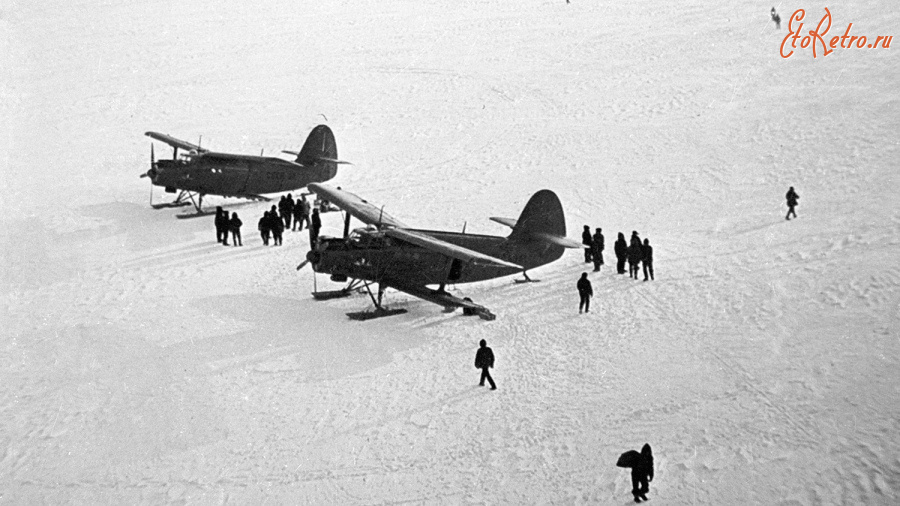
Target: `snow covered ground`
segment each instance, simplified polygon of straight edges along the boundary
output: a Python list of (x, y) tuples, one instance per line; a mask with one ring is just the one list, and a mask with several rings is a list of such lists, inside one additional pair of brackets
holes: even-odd
[[(769, 4), (748, 1), (596, 2), (466, 0), (321, 2), (260, 1), (0, 2), (0, 223), (0, 503), (347, 504), (630, 504), (629, 473), (614, 466), (619, 453), (649, 442), (656, 452), (653, 504), (897, 504), (900, 500), (900, 181), (897, 176), (900, 100), (897, 49), (839, 49), (824, 58), (801, 48), (787, 60), (778, 55), (792, 11), (804, 7), (808, 31), (831, 9), (834, 34), (900, 35), (900, 13), (892, 1), (776, 5), (783, 19), (780, 31), (769, 21)], [(618, 232), (637, 230), (655, 246), (656, 282), (634, 282), (609, 270), (591, 276), (596, 295), (591, 315), (578, 315), (574, 282), (585, 268), (578, 250), (531, 274), (543, 282), (521, 286), (508, 278), (451, 288), (492, 309), (497, 321), (468, 318), (394, 291), (387, 297), (407, 314), (366, 322), (350, 322), (344, 314), (371, 306), (365, 297), (314, 303), (310, 270), (294, 271), (308, 249), (306, 234), (288, 234), (282, 248), (265, 248), (247, 225), (243, 249), (217, 246), (211, 218), (175, 219), (183, 210), (148, 207), (149, 141), (142, 132), (155, 129), (220, 150), (253, 154), (299, 148), (310, 128), (325, 121), (335, 131), (340, 158), (352, 161), (334, 181), (412, 225), (501, 235), (508, 232), (487, 216), (516, 216), (534, 191), (550, 187), (564, 202), (570, 236), (577, 239), (583, 224), (602, 227), (610, 246)], [(478, 387), (473, 359), (480, 338), (495, 349), (497, 392)], [(268, 204), (209, 197), (253, 224)], [(801, 195), (798, 220), (784, 221), (784, 193), (792, 185)], [(339, 217), (326, 214), (325, 233), (339, 234)]]

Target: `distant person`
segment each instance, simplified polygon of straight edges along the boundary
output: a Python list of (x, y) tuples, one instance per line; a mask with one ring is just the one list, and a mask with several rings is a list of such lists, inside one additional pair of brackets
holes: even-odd
[(649, 239), (644, 239), (642, 250), (642, 260), (644, 277), (644, 281), (648, 281), (648, 271), (649, 273), (649, 280), (654, 280), (653, 265), (653, 249), (649, 243)]
[(633, 488), (632, 492), (635, 502), (648, 501), (646, 495), (649, 491), (649, 483), (652, 482), (654, 474), (653, 465), (653, 457), (651, 448), (649, 444), (645, 444), (642, 448), (640, 455), (635, 464), (631, 469), (631, 475)]
[(496, 390), (496, 386), (489, 372), (489, 368), (492, 368), (494, 364), (494, 355), (491, 349), (486, 346), (486, 341), (482, 339), (479, 344), (481, 345), (476, 354), (475, 363), (475, 367), (482, 370), (479, 386), (483, 386), (486, 379), (491, 386), (491, 390)]
[(628, 245), (622, 232), (618, 232), (618, 238), (614, 245), (614, 249), (617, 260), (617, 274), (625, 274), (625, 265), (628, 255)]
[(781, 20), (780, 16), (776, 11), (775, 7), (773, 6), (770, 13), (772, 20), (774, 21), (776, 25), (776, 29), (780, 29), (780, 20)]
[(583, 312), (589, 312), (590, 304), (590, 300), (593, 295), (592, 285), (588, 277), (588, 272), (583, 272), (576, 285), (580, 297), (579, 310), (579, 315)]
[(220, 205), (216, 207), (215, 225), (217, 236), (217, 242), (221, 243), (227, 246), (228, 244), (228, 240), (229, 222), (227, 214)]
[(284, 221), (285, 229), (291, 229), (292, 225), (293, 210), (295, 206), (295, 204), (291, 194), (289, 193), (285, 199), (284, 210), (282, 217)]
[(292, 231), (296, 231), (299, 224), (301, 230), (302, 232), (302, 222), (301, 224), (302, 216), (302, 209), (301, 200), (298, 198), (294, 205), (293, 210)]
[(585, 247), (584, 249), (585, 263), (592, 263), (592, 255), (593, 241), (589, 226), (585, 224), (582, 235), (582, 243)]
[(637, 231), (633, 231), (627, 253), (629, 268), (629, 273), (630, 277), (636, 280), (638, 279), (641, 258), (642, 256), (642, 243), (638, 235)]
[(308, 228), (310, 225), (310, 214), (311, 208), (310, 204), (306, 199), (306, 195), (301, 195), (301, 200), (299, 201), (300, 211), (300, 218), (301, 222), (299, 226), (299, 230), (303, 230), (303, 224), (304, 222)]
[(268, 247), (270, 236), (271, 230), (269, 222), (269, 212), (265, 211), (263, 215), (260, 219), (258, 223), (258, 228), (264, 245)]
[(281, 245), (282, 241), (283, 223), (278, 213), (276, 206), (273, 204), (267, 214), (268, 216), (268, 227), (272, 235), (272, 245), (275, 246)]
[(229, 224), (229, 228), (231, 232), (234, 246), (242, 246), (241, 232), (240, 229), (242, 225), (242, 221), (239, 219), (238, 215), (235, 211), (230, 220)]
[(795, 208), (798, 204), (799, 195), (795, 192), (794, 187), (791, 186), (786, 194), (786, 199), (788, 208), (789, 208), (785, 219), (789, 220), (792, 213), (795, 218), (797, 217), (794, 207)]
[(310, 244), (310, 248), (313, 249), (315, 245), (318, 238), (321, 227), (321, 220), (320, 216), (319, 209), (313, 209), (312, 214), (311, 223), (309, 227)]
[(278, 214), (274, 210), (270, 212), (270, 226), (273, 238), (273, 246), (278, 246), (282, 245), (283, 241), (283, 237), (284, 225)]
[(284, 227), (288, 223), (289, 219), (287, 216), (286, 196), (282, 196), (279, 202), (277, 207), (278, 211), (278, 216)]
[(604, 264), (603, 255), (603, 251), (605, 248), (605, 240), (601, 228), (597, 228), (592, 240), (592, 257), (594, 265), (594, 272), (600, 271), (600, 267)]

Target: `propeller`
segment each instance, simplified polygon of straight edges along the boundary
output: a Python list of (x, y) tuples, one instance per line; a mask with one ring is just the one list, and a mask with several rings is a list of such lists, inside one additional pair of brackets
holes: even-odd
[(141, 174), (140, 178), (149, 177), (152, 179), (154, 175), (155, 177), (156, 171), (156, 166), (154, 148), (153, 144), (151, 142), (151, 160), (150, 169), (146, 172)]

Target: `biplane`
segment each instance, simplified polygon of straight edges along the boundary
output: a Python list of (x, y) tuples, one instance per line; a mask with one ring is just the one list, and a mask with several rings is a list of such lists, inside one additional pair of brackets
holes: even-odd
[[(297, 270), (309, 263), (315, 272), (330, 274), (333, 281), (349, 283), (344, 289), (327, 292), (314, 292), (314, 296), (321, 299), (350, 294), (354, 290), (366, 290), (375, 306), (375, 312), (356, 314), (362, 318), (401, 313), (406, 310), (389, 310), (382, 305), (384, 290), (389, 287), (443, 306), (449, 311), (462, 307), (464, 313), (477, 315), (490, 321), (496, 317), (487, 308), (468, 299), (456, 297), (445, 290), (445, 285), (481, 281), (519, 273), (528, 281), (527, 270), (552, 262), (561, 257), (565, 248), (582, 248), (583, 244), (567, 238), (562, 206), (556, 194), (549, 190), (540, 190), (530, 198), (518, 219), (493, 217), (489, 219), (512, 228), (511, 235), (505, 237), (411, 228), (355, 194), (315, 182), (307, 188), (345, 212), (343, 237), (319, 237)], [(368, 226), (350, 231), (350, 217), (355, 217)], [(372, 285), (377, 285), (377, 296), (372, 293)]]
[(256, 200), (270, 200), (263, 194), (288, 192), (306, 186), (310, 183), (328, 181), (336, 175), (337, 165), (349, 163), (337, 159), (337, 150), (334, 135), (327, 125), (319, 125), (312, 130), (300, 151), (282, 151), (297, 158), (293, 161), (273, 157), (235, 154), (211, 151), (198, 145), (156, 132), (145, 132), (147, 136), (174, 147), (172, 159), (157, 160), (151, 143), (151, 167), (142, 177), (149, 177), (152, 185), (164, 187), (166, 192), (179, 194), (174, 202), (154, 207), (167, 207), (193, 204), (198, 213), (202, 212), (202, 198), (207, 194)]

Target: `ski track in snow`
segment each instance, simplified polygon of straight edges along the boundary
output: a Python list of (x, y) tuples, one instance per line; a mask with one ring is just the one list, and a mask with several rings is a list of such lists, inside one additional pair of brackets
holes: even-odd
[[(0, 41), (3, 171), (0, 365), (0, 503), (347, 504), (630, 504), (630, 477), (613, 463), (621, 452), (651, 443), (657, 468), (649, 497), (661, 504), (893, 504), (900, 501), (898, 358), (900, 350), (900, 210), (897, 206), (898, 68), (891, 50), (844, 50), (816, 60), (802, 51), (786, 61), (777, 55), (790, 13), (778, 5), (784, 24), (776, 33), (765, 6), (688, 1), (676, 5), (454, 2), (302, 5), (276, 0), (244, 6), (199, 2), (113, 6), (88, 0), (77, 3), (0, 7)], [(145, 130), (160, 130), (219, 150), (251, 153), (295, 149), (324, 114), (335, 133), (341, 158), (353, 161), (333, 180), (415, 227), (505, 234), (488, 216), (516, 217), (533, 191), (549, 187), (561, 197), (571, 237), (585, 224), (605, 229), (607, 265), (591, 276), (595, 292), (590, 314), (578, 315), (574, 284), (583, 269), (580, 250), (529, 273), (538, 283), (516, 284), (509, 278), (447, 288), (487, 306), (499, 317), (489, 323), (389, 290), (388, 303), (409, 313), (366, 322), (349, 321), (344, 313), (372, 307), (366, 295), (315, 303), (307, 292), (332, 284), (297, 267), (308, 248), (306, 232), (287, 232), (283, 246), (264, 248), (253, 229), (266, 204), (208, 197), (243, 218), (244, 247), (213, 244), (211, 218), (175, 219), (189, 208), (152, 210), (147, 206)], [(646, 283), (613, 273), (616, 233), (651, 238), (657, 279)], [(851, 22), (859, 34), (898, 34), (900, 17), (887, 1), (834, 7), (835, 27)], [(479, 339), (486, 339), (497, 355), (495, 393), (479, 387), (473, 361)], [(801, 195), (797, 220), (784, 221), (783, 193), (793, 184)], [(324, 234), (340, 234), (340, 218), (326, 213)], [(155, 201), (172, 198), (155, 188)]]

